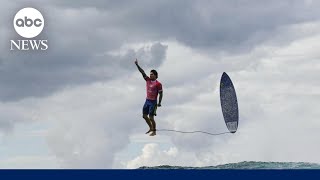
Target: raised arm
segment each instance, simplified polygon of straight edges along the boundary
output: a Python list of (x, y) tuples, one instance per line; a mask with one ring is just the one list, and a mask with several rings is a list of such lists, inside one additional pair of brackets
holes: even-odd
[(138, 69), (142, 75), (144, 79), (147, 79), (148, 77), (144, 71), (138, 64), (138, 60), (136, 58), (135, 63)]

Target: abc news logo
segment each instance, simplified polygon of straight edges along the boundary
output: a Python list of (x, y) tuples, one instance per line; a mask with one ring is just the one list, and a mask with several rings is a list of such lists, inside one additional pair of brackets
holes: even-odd
[(16, 20), (16, 24), (14, 24), (18, 27), (32, 27), (33, 25), (37, 27), (41, 27), (42, 23), (42, 20), (38, 18), (33, 21), (32, 19), (29, 19), (26, 15), (23, 21), (23, 19), (18, 19)]
[(13, 23), (15, 31), (21, 36), (28, 39), (20, 40), (10, 40), (11, 44), (11, 46), (10, 50), (25, 50), (23, 51), (32, 50), (47, 50), (48, 48), (48, 40), (38, 40), (30, 39), (39, 35), (42, 31), (44, 27), (44, 19), (41, 13), (36, 9), (28, 7), (29, 8), (24, 8), (17, 12), (17, 14), (15, 15)]

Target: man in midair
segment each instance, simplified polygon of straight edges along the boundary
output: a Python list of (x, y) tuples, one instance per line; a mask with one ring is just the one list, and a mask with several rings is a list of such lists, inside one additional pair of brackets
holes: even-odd
[[(162, 84), (157, 80), (158, 76), (158, 75), (157, 71), (153, 69), (153, 70), (150, 71), (150, 77), (147, 76), (144, 71), (138, 64), (138, 60), (136, 58), (135, 63), (138, 69), (141, 73), (143, 77), (146, 81), (146, 87), (147, 95), (145, 103), (143, 107), (143, 117), (148, 125), (150, 129), (145, 133), (147, 134), (151, 132), (150, 136), (155, 136), (156, 134), (156, 123), (154, 119), (154, 117), (156, 114), (157, 107), (161, 107), (161, 103), (163, 95), (163, 93)], [(159, 93), (159, 101), (157, 104), (157, 99)]]

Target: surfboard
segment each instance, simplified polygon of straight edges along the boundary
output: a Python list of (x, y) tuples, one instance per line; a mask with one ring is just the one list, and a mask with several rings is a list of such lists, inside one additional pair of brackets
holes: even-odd
[(221, 107), (223, 115), (226, 125), (228, 129), (231, 133), (235, 133), (238, 129), (239, 117), (238, 105), (236, 93), (234, 86), (229, 76), (224, 72), (221, 77), (220, 84), (220, 97)]

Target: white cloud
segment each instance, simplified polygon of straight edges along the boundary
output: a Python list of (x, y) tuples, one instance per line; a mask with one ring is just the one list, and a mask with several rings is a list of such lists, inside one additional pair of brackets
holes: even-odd
[[(240, 123), (239, 130), (236, 134), (211, 137), (195, 134), (191, 135), (168, 133), (175, 148), (179, 149), (179, 156), (185, 157), (184, 152), (189, 152), (194, 158), (192, 163), (187, 163), (176, 159), (175, 163), (168, 160), (151, 160), (146, 152), (129, 162), (127, 167), (148, 166), (171, 164), (186, 166), (190, 164), (204, 166), (243, 161), (293, 161), (320, 162), (317, 153), (320, 147), (316, 140), (320, 135), (317, 130), (320, 126), (318, 118), (320, 114), (316, 106), (320, 99), (318, 77), (320, 72), (318, 47), (320, 38), (318, 32), (299, 39), (295, 39), (292, 43), (279, 46), (273, 44), (258, 46), (249, 55), (227, 56), (223, 57), (215, 64), (219, 67), (223, 67), (226, 62), (230, 68), (235, 63), (235, 68), (229, 74), (233, 80), (237, 90), (240, 112)], [(161, 72), (175, 72), (178, 76), (165, 74), (164, 82), (170, 81), (174, 77), (178, 77), (181, 84), (175, 83), (165, 91), (168, 95), (164, 97), (171, 99), (164, 113), (160, 115), (161, 123), (157, 125), (179, 130), (203, 129), (216, 132), (224, 131), (225, 127), (221, 117), (219, 95), (216, 88), (219, 78), (218, 72), (208, 70), (211, 66), (199, 68), (204, 64), (209, 57), (199, 58), (199, 63), (192, 63), (192, 51), (174, 51), (180, 55), (174, 67), (183, 67), (170, 69), (169, 61), (173, 62), (169, 43), (168, 59), (161, 68)], [(183, 70), (188, 68), (200, 70), (196, 73), (189, 73)], [(316, 21), (309, 31), (316, 32), (318, 26)], [(161, 151), (153, 147), (152, 152), (159, 155)], [(190, 56), (189, 63), (183, 63), (180, 59), (186, 59)], [(204, 78), (192, 78), (202, 73)], [(294, 29), (299, 33), (303, 29)], [(256, 64), (253, 66), (246, 66), (252, 63)], [(189, 78), (193, 83), (188, 84)], [(196, 88), (189, 84), (196, 84)], [(163, 131), (157, 134), (165, 134)], [(213, 63), (208, 60), (208, 64)], [(150, 147), (146, 149), (151, 151)]]
[(158, 144), (153, 143), (149, 143), (144, 146), (142, 150), (142, 154), (127, 163), (127, 168), (138, 168), (144, 166), (154, 166), (171, 164), (177, 161), (176, 156), (177, 158), (179, 152), (177, 148), (171, 148), (168, 150), (161, 151), (159, 148)]
[(124, 84), (120, 81), (115, 81), (108, 83), (96, 83), (86, 87), (73, 88), (57, 94), (44, 101), (43, 107), (40, 112), (48, 118), (53, 127), (49, 129), (48, 140), (49, 146), (55, 155), (63, 161), (62, 166), (69, 168), (108, 168), (112, 167), (113, 156), (118, 151), (125, 147), (128, 143), (130, 134), (135, 128), (144, 123), (137, 114), (140, 112), (138, 108), (141, 103), (138, 99), (143, 94), (136, 92), (139, 90), (133, 86), (132, 81), (136, 82), (137, 77), (133, 77), (126, 80), (128, 82)]

